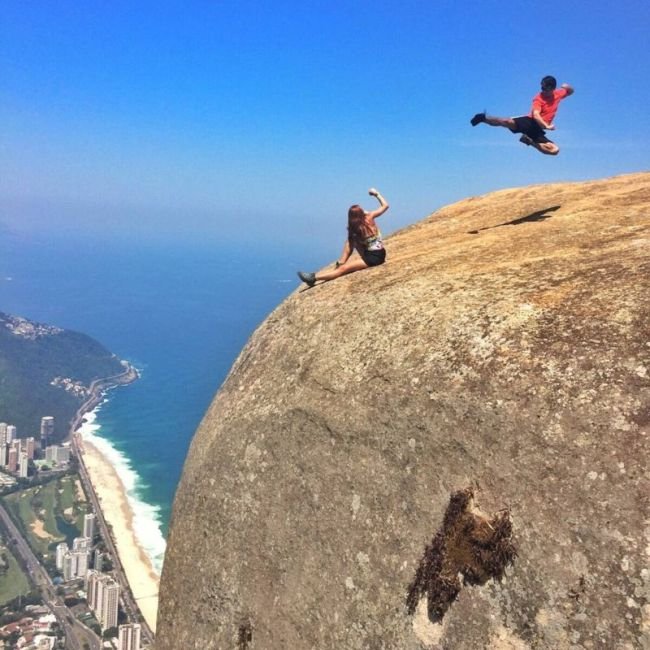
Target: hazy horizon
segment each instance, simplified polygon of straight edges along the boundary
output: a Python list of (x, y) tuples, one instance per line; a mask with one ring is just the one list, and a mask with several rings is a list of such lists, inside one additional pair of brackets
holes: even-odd
[[(19, 233), (56, 230), (174, 240), (251, 239), (301, 244), (314, 237), (333, 242), (341, 239), (347, 207), (353, 203), (374, 204), (365, 190), (375, 184), (392, 203), (383, 225), (388, 232), (418, 220), (446, 203), (501, 188), (556, 181), (592, 179), (646, 169), (650, 130), (643, 110), (649, 104), (647, 34), (650, 27), (650, 5), (633, 1), (617, 7), (579, 1), (550, 9), (538, 2), (518, 2), (504, 12), (501, 4), (490, 2), (471, 7), (450, 3), (313, 3), (193, 2), (187, 7), (142, 3), (37, 5), (9, 0), (0, 11), (0, 50), (2, 146), (0, 150), (0, 224)], [(552, 137), (563, 149), (557, 158), (544, 157), (520, 144), (507, 130), (469, 126), (470, 115), (485, 108), (497, 115), (525, 114), (544, 74), (572, 84), (577, 93), (561, 104)]]

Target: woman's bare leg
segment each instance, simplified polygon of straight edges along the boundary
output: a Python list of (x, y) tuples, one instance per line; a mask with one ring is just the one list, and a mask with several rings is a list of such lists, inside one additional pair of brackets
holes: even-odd
[(369, 267), (361, 258), (349, 259), (345, 264), (344, 264), (333, 270), (315, 274), (315, 281), (327, 281), (335, 279), (343, 275), (367, 268)]

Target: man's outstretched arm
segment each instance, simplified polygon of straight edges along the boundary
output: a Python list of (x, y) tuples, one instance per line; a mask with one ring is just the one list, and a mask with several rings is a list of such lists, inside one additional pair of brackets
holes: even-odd
[(574, 94), (574, 88), (570, 85), (566, 83), (563, 83), (560, 87), (566, 90), (566, 95), (567, 97), (573, 94)]

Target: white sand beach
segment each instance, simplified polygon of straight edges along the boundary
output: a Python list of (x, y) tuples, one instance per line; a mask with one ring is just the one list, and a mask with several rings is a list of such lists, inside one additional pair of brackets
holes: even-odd
[(124, 485), (114, 467), (96, 447), (87, 440), (83, 440), (83, 458), (106, 520), (112, 527), (114, 539), (117, 546), (118, 553), (134, 597), (144, 617), (151, 629), (155, 632), (158, 603), (159, 577), (153, 567), (151, 562), (139, 543), (133, 529), (134, 514), (128, 500)]

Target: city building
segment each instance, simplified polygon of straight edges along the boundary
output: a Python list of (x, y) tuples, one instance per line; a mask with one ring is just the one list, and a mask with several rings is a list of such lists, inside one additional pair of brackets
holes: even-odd
[(41, 440), (41, 446), (44, 448), (54, 432), (54, 417), (50, 416), (46, 416), (41, 418), (40, 434)]
[(57, 545), (56, 552), (56, 567), (62, 572), (64, 581), (73, 580), (79, 578), (85, 578), (90, 566), (90, 561), (92, 554), (90, 547), (90, 540), (87, 538), (75, 538), (73, 542), (73, 547), (71, 551), (66, 543), (61, 543)]
[(76, 577), (75, 572), (76, 567), (73, 563), (73, 555), (69, 551), (64, 554), (62, 565), (62, 570), (63, 578), (65, 582), (72, 580)]
[(63, 446), (47, 446), (45, 452), (45, 459), (49, 462), (53, 462), (57, 464), (61, 464), (69, 462), (70, 458), (70, 448)]
[(87, 573), (89, 569), (91, 553), (85, 550), (75, 551), (71, 552), (72, 558), (72, 566), (75, 579), (76, 578), (84, 577)]
[(103, 569), (104, 561), (103, 563), (104, 556), (98, 548), (95, 552), (94, 561), (94, 567), (97, 571), (101, 572)]
[(89, 605), (90, 606), (92, 599), (93, 588), (96, 582), (98, 576), (102, 575), (101, 571), (90, 569), (87, 573), (85, 577), (84, 583), (84, 587), (86, 592), (86, 598)]
[(25, 450), (29, 459), (32, 460), (34, 459), (35, 449), (35, 437), (28, 437), (25, 441)]
[(17, 437), (17, 431), (16, 426), (12, 425), (8, 425), (6, 431), (6, 439), (7, 443), (12, 443)]
[(141, 645), (141, 628), (140, 624), (129, 624), (125, 625), (120, 625), (118, 629), (118, 650), (140, 650)]
[(21, 452), (19, 460), (19, 478), (27, 478), (28, 476), (29, 464), (29, 460), (27, 452)]
[(90, 538), (86, 536), (74, 538), (73, 543), (73, 551), (89, 551), (91, 547), (92, 543)]
[(8, 451), (7, 468), (9, 472), (16, 472), (18, 465), (18, 451), (12, 446)]
[(119, 597), (120, 588), (119, 584), (108, 575), (95, 570), (90, 570), (87, 574), (87, 601), (89, 606), (93, 611), (103, 630), (117, 626), (118, 617)]
[(6, 444), (0, 442), (0, 466), (1, 466), (5, 467), (8, 463), (8, 449), (6, 445)]
[(8, 425), (4, 422), (0, 422), (0, 445), (5, 445), (7, 441), (7, 429)]
[(95, 513), (89, 513), (84, 516), (83, 535), (91, 540), (91, 545), (95, 535), (96, 517)]
[(62, 570), (63, 566), (63, 561), (64, 557), (69, 550), (67, 543), (59, 543), (56, 548), (56, 566), (58, 570)]

